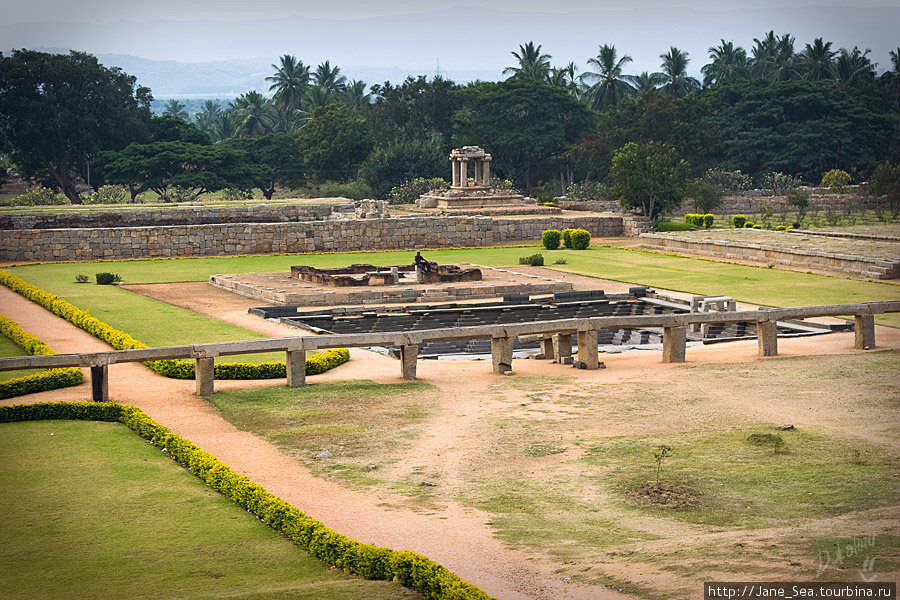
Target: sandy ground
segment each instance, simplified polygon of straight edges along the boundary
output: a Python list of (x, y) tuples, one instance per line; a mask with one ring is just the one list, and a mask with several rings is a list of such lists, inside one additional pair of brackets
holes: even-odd
[[(410, 549), (429, 556), (496, 597), (504, 599), (628, 598), (605, 588), (576, 583), (555, 572), (559, 565), (539, 554), (513, 550), (497, 539), (489, 523), (493, 515), (448, 501), (426, 512), (396, 507), (397, 496), (384, 493), (350, 490), (330, 481), (312, 476), (304, 466), (258, 437), (238, 430), (222, 419), (208, 403), (193, 394), (194, 382), (164, 379), (139, 364), (123, 364), (110, 367), (110, 396), (118, 402), (136, 404), (151, 416), (310, 515), (354, 539), (398, 549)], [(412, 453), (423, 464), (439, 462), (449, 474), (459, 470), (466, 446), (473, 442), (470, 432), (480, 419), (501, 407), (481, 393), (500, 378), (492, 374), (490, 362), (419, 361), (418, 378), (441, 389), (440, 406), (416, 440)], [(247, 308), (260, 303), (199, 283), (129, 287), (138, 292), (271, 336), (296, 335), (298, 330), (247, 314)], [(664, 380), (681, 366), (661, 364), (658, 352), (632, 351), (602, 357), (609, 368), (599, 371), (580, 371), (545, 361), (515, 360), (514, 371), (524, 375), (562, 375), (575, 377), (576, 387), (641, 379)], [(0, 288), (2, 312), (61, 353), (106, 350), (108, 346), (5, 288)], [(398, 361), (353, 348), (351, 362), (310, 380), (370, 379), (381, 383), (400, 382)], [(852, 333), (825, 336), (779, 340), (779, 355), (785, 356), (855, 353)], [(687, 364), (700, 364), (766, 360), (758, 358), (756, 341), (688, 348)], [(7, 403), (35, 400), (89, 399), (89, 383), (78, 387), (11, 399)], [(838, 401), (809, 415), (812, 420), (827, 426), (858, 424), (847, 421)], [(796, 412), (793, 400), (777, 399), (757, 411), (768, 419), (789, 421)], [(575, 276), (566, 276), (580, 289), (604, 289), (610, 292), (627, 291), (628, 285)], [(900, 349), (900, 330), (877, 327), (877, 347)], [(216, 381), (217, 390), (272, 384), (271, 382)], [(737, 396), (725, 401), (738, 404), (746, 401)], [(871, 437), (884, 442), (883, 435), (873, 430)], [(667, 574), (648, 575), (662, 582)]]

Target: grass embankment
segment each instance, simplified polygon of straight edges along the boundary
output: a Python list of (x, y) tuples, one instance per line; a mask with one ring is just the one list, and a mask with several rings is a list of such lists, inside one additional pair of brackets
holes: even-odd
[[(549, 268), (572, 273), (703, 295), (729, 295), (740, 301), (776, 307), (847, 303), (900, 299), (900, 285), (742, 265), (606, 246), (595, 246), (585, 251), (562, 250), (548, 251), (533, 246), (426, 251), (427, 259), (444, 263), (467, 262), (502, 268), (516, 268), (520, 256), (541, 251)], [(384, 265), (411, 263), (414, 252), (409, 251), (325, 254), (219, 257), (91, 263), (61, 263), (17, 266), (7, 269), (32, 283), (57, 294), (98, 317), (151, 345), (260, 337), (253, 333), (119, 289), (91, 284), (74, 284), (75, 275), (105, 270), (116, 272), (129, 284), (204, 281), (212, 274), (288, 271), (292, 264), (305, 264), (325, 268), (361, 263)], [(900, 327), (900, 313), (875, 317), (878, 324)], [(552, 265), (560, 257), (567, 261), (565, 265)]]
[(185, 599), (236, 597), (249, 599), (278, 598), (289, 599), (418, 598), (422, 596), (392, 583), (363, 581), (328, 567), (195, 478), (124, 427), (113, 423), (69, 421), (0, 424), (0, 454), (17, 459), (0, 461), (0, 507), (4, 514), (0, 552), (0, 585), (5, 599), (64, 598), (132, 599), (174, 597)]

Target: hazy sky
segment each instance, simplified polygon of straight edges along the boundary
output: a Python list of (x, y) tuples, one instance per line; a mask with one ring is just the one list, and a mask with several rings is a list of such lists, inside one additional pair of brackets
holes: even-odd
[(662, 8), (685, 7), (703, 10), (728, 10), (738, 8), (761, 8), (823, 4), (831, 6), (898, 6), (898, 0), (829, 0), (822, 1), (762, 0), (624, 0), (484, 0), (476, 2), (445, 0), (392, 0), (388, 1), (344, 0), (321, 1), (257, 0), (250, 2), (242, 0), (30, 0), (3, 0), (0, 4), (0, 24), (5, 24), (35, 21), (72, 21), (90, 23), (104, 23), (121, 20), (190, 20), (201, 19), (224, 20), (263, 19), (296, 16), (333, 19), (366, 18), (385, 15), (421, 12), (457, 6), (489, 7), (512, 12), (525, 11), (561, 13), (588, 10), (626, 10), (630, 8)]

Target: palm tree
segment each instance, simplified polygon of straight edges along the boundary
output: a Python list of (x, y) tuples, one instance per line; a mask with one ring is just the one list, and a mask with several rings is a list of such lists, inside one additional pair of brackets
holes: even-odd
[(795, 38), (789, 34), (785, 34), (777, 40), (773, 74), (775, 80), (783, 81), (796, 79), (801, 75), (798, 66), (798, 57), (794, 51), (794, 44)]
[(764, 78), (768, 78), (776, 58), (778, 41), (772, 29), (762, 39), (754, 38), (755, 45), (751, 52), (752, 53), (751, 66), (751, 72), (755, 77)]
[(824, 43), (823, 38), (816, 38), (812, 45), (806, 44), (805, 50), (801, 55), (801, 63), (803, 70), (805, 79), (816, 81), (834, 78), (834, 60), (838, 53), (831, 50), (832, 42)]
[(346, 84), (346, 77), (340, 74), (340, 68), (337, 66), (331, 67), (329, 59), (319, 64), (313, 75), (314, 83), (327, 92), (333, 94), (338, 94), (344, 91)]
[(285, 55), (280, 58), (280, 66), (272, 65), (276, 70), (273, 76), (266, 77), (266, 81), (273, 82), (268, 91), (275, 91), (274, 98), (274, 103), (277, 108), (287, 113), (301, 108), (303, 99), (310, 82), (310, 67), (298, 60), (292, 55)]
[(219, 102), (212, 100), (206, 100), (194, 117), (195, 123), (201, 130), (207, 133), (211, 133), (218, 118), (222, 111)]
[(163, 114), (177, 117), (185, 121), (189, 121), (189, 116), (186, 110), (186, 105), (178, 100), (176, 99), (170, 99), (165, 104), (163, 110)]
[(364, 81), (358, 80), (352, 80), (347, 84), (343, 94), (343, 100), (346, 105), (359, 113), (371, 104), (371, 93), (366, 92), (367, 85)]
[(566, 66), (558, 68), (556, 67), (552, 68), (548, 77), (548, 81), (552, 85), (566, 89), (575, 95), (578, 89), (578, 83), (575, 74), (577, 67), (574, 62), (569, 62)]
[(763, 39), (753, 39), (756, 45), (752, 51), (751, 71), (754, 76), (772, 80), (785, 80), (796, 79), (799, 75), (797, 56), (794, 52), (794, 44), (795, 38), (789, 34), (785, 34), (779, 37), (775, 35), (773, 31), (769, 31)]
[(274, 107), (271, 101), (256, 91), (250, 91), (236, 98), (231, 105), (236, 123), (236, 132), (239, 137), (257, 137), (273, 131), (276, 118)]
[(700, 83), (696, 78), (688, 76), (686, 72), (686, 68), (689, 61), (688, 54), (679, 50), (673, 46), (668, 53), (660, 55), (662, 62), (661, 67), (666, 79), (663, 89), (674, 97), (681, 97), (701, 87)]
[(310, 113), (319, 107), (339, 102), (340, 98), (337, 94), (333, 93), (318, 85), (315, 85), (308, 90), (307, 95), (307, 109)]
[(212, 124), (210, 135), (217, 143), (223, 143), (233, 139), (236, 135), (236, 129), (233, 115), (233, 111), (229, 109), (225, 111), (219, 112)]
[(735, 47), (733, 43), (720, 39), (720, 46), (709, 48), (709, 55), (712, 62), (702, 67), (701, 71), (704, 76), (704, 86), (708, 87), (716, 83), (721, 83), (740, 78), (746, 78), (749, 74), (749, 65), (746, 52), (741, 46)]
[(889, 53), (893, 69), (894, 74), (900, 75), (900, 46), (895, 50), (891, 50)]
[(531, 80), (544, 82), (548, 80), (550, 71), (550, 63), (551, 55), (541, 53), (541, 45), (535, 46), (531, 40), (523, 46), (520, 44), (518, 53), (514, 51), (510, 53), (518, 60), (518, 67), (508, 67), (503, 70), (503, 74), (511, 73), (512, 78)]
[(875, 64), (866, 56), (872, 51), (867, 48), (864, 52), (860, 51), (858, 47), (854, 46), (853, 50), (849, 52), (846, 48), (841, 48), (835, 64), (835, 73), (836, 79), (848, 84), (852, 84), (875, 77)]
[(667, 76), (663, 73), (657, 72), (649, 73), (646, 70), (638, 75), (623, 75), (623, 78), (631, 84), (637, 94), (652, 91), (657, 89), (667, 81)]
[(597, 66), (598, 72), (587, 71), (581, 76), (582, 80), (593, 79), (598, 81), (588, 89), (588, 97), (592, 107), (602, 111), (618, 103), (621, 99), (634, 92), (634, 89), (623, 76), (623, 67), (632, 61), (631, 56), (625, 55), (617, 59), (617, 52), (614, 45), (605, 44), (599, 47), (598, 56), (588, 59), (588, 65)]

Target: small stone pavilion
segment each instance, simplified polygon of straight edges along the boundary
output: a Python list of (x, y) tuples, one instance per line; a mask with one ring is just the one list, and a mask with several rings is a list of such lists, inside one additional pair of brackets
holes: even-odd
[[(490, 184), (490, 164), (493, 157), (478, 146), (465, 146), (451, 151), (451, 188), (447, 190), (434, 190), (420, 197), (417, 203), (421, 208), (477, 208), (522, 205), (523, 196), (493, 189)], [(469, 161), (474, 167), (473, 178), (469, 177)]]

